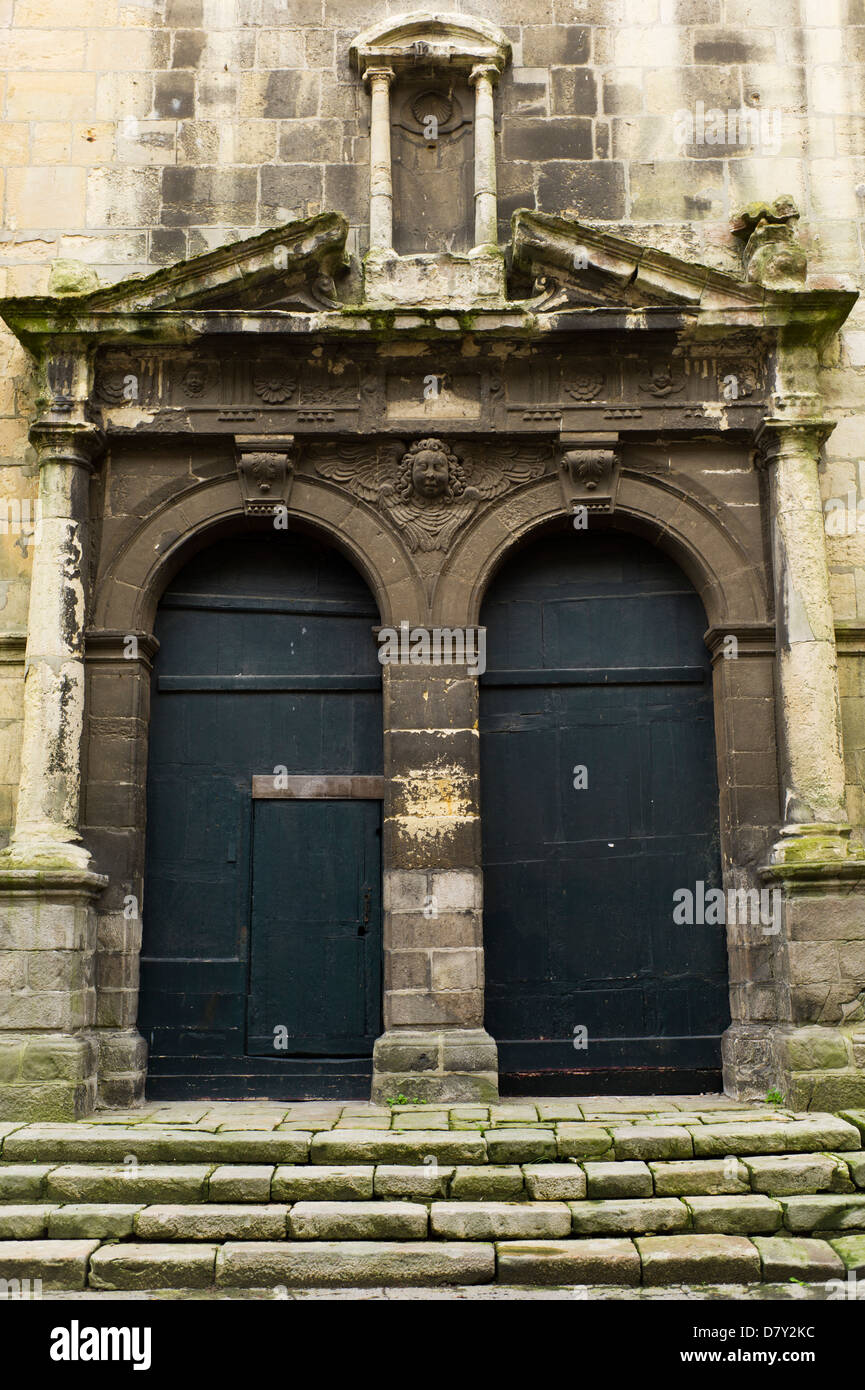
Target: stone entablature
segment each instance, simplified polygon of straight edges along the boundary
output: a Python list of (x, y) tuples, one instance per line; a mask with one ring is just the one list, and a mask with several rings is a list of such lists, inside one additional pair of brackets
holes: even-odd
[(517, 352), (504, 359), (493, 343), (483, 341), (483, 323), (475, 324), (476, 339), (469, 354), (461, 338), (441, 331), (427, 344), (411, 335), (397, 355), (387, 343), (380, 350), (365, 343), (344, 348), (328, 340), (310, 361), (311, 343), (270, 339), (238, 347), (226, 340), (192, 349), (164, 349), (141, 352), (107, 348), (98, 357), (92, 400), (109, 434), (210, 432), (228, 435), (247, 425), (250, 432), (290, 432), (311, 440), (324, 429), (331, 435), (368, 436), (370, 430), (396, 434), (424, 428), (443, 434), (532, 434), (598, 430), (637, 434), (659, 428), (689, 434), (705, 429), (752, 433), (763, 416), (770, 387), (765, 350), (743, 354), (741, 347), (721, 343), (709, 350), (681, 345), (675, 332), (639, 333), (605, 332), (602, 352), (586, 353), (579, 324), (558, 323), (555, 337), (528, 374)]

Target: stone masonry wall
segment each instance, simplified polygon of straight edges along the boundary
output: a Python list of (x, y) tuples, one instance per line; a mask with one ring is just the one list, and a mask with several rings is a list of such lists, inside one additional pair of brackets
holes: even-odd
[[(408, 0), (0, 0), (6, 77), (1, 79), (0, 184), (5, 215), (0, 240), (0, 294), (43, 292), (57, 257), (85, 262), (103, 282), (146, 271), (291, 218), (327, 209), (345, 211), (352, 224), (350, 249), (366, 251), (369, 96), (347, 62), (350, 39), (376, 19), (418, 7)], [(732, 270), (740, 263), (728, 222), (742, 204), (790, 192), (800, 208), (812, 275), (843, 273), (862, 286), (865, 195), (865, 0), (452, 0), (451, 6), (502, 25), (513, 43), (513, 60), (497, 92), (501, 237), (514, 208), (535, 207), (614, 224), (626, 235)], [(844, 533), (829, 538), (836, 617), (850, 627), (865, 621), (865, 505), (860, 529), (855, 505), (865, 494), (860, 414), (865, 411), (865, 304), (857, 306), (820, 380), (829, 411), (841, 421), (829, 444), (823, 497), (854, 505)], [(0, 841), (12, 818), (31, 544), (13, 523), (0, 540)], [(37, 482), (26, 434), (33, 389), (27, 354), (4, 332), (0, 338), (0, 499), (34, 498)], [(865, 731), (857, 642), (851, 638), (843, 683), (852, 818), (865, 825), (862, 759)], [(701, 108), (761, 113), (762, 137), (756, 144), (681, 143), (681, 111), (696, 117)]]

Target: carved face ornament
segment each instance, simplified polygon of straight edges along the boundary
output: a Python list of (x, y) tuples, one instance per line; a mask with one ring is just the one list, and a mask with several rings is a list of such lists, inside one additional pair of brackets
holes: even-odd
[(397, 491), (403, 502), (426, 503), (450, 503), (465, 490), (458, 460), (451, 450), (440, 439), (428, 438), (417, 441), (406, 451), (400, 462)]

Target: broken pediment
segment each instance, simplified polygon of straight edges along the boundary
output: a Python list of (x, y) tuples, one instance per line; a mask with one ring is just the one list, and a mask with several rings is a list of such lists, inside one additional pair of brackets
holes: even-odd
[(59, 330), (75, 319), (96, 315), (131, 316), (157, 311), (213, 310), (235, 312), (281, 309), (312, 312), (341, 307), (335, 293), (335, 280), (348, 264), (345, 249), (347, 222), (340, 214), (330, 213), (287, 224), (190, 258), (146, 276), (132, 276), (113, 285), (77, 293), (0, 300), (0, 314), (15, 331), (37, 318)]
[(704, 265), (694, 263), (584, 224), (574, 218), (519, 210), (512, 219), (511, 270), (527, 292), (534, 288), (533, 309), (537, 312), (575, 307), (621, 307), (695, 306), (721, 309), (763, 304), (765, 297), (764, 289)]

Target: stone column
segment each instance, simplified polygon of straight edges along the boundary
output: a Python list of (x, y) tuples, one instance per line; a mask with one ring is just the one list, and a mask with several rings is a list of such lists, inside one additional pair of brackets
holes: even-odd
[(394, 71), (389, 67), (367, 67), (363, 78), (370, 83), (371, 99), (370, 149), (370, 250), (391, 252), (393, 241), (393, 227), (390, 104), (390, 85), (394, 78)]
[(847, 857), (850, 830), (845, 809), (845, 781), (837, 661), (818, 470), (819, 448), (835, 426), (822, 420), (792, 422), (770, 419), (761, 428), (757, 444), (769, 475), (777, 638), (778, 722), (783, 828), (772, 858), (777, 862), (840, 860)]
[(493, 90), (499, 76), (499, 71), (495, 64), (476, 64), (471, 71), (468, 82), (475, 88), (474, 173), (475, 247), (498, 245), (497, 218), (497, 188)]
[(0, 858), (0, 1118), (70, 1119), (89, 1112), (95, 1103), (96, 1077), (94, 956), (96, 933), (93, 901), (107, 881), (89, 870), (90, 855), (80, 843), (79, 810), (84, 700), (84, 638), (89, 478), (101, 441), (97, 428), (83, 418), (55, 417), (34, 424), (30, 437), (40, 456), (39, 518), (34, 547), (26, 647), (22, 763), (15, 828), (10, 846)]
[(100, 447), (100, 436), (95, 426), (83, 421), (75, 424), (42, 423), (34, 425), (30, 435), (39, 457), (39, 526), (33, 555), (26, 649), (21, 773), (15, 826), (9, 855), (30, 865), (45, 860), (49, 867), (86, 868), (91, 855), (80, 845), (79, 810), (84, 699), (85, 576), (89, 483), (94, 459)]
[(385, 725), (384, 887), (385, 1031), (375, 1046), (373, 1099), (384, 1100), (401, 1092), (435, 1101), (487, 1101), (497, 1098), (497, 1049), (484, 1027), (477, 705), (477, 681), (464, 666), (393, 665), (383, 667)]
[(818, 452), (833, 424), (814, 417), (789, 420), (767, 419), (757, 440), (768, 473), (776, 616), (776, 717), (783, 826), (762, 874), (767, 899), (766, 925), (743, 929), (761, 945), (760, 979), (751, 988), (749, 1017), (733, 1024), (725, 1035), (725, 1089), (740, 1098), (755, 1098), (775, 1086), (793, 1108), (834, 1109), (865, 1105), (865, 857), (849, 843), (837, 660), (818, 472)]

